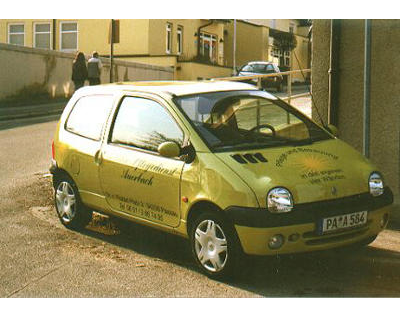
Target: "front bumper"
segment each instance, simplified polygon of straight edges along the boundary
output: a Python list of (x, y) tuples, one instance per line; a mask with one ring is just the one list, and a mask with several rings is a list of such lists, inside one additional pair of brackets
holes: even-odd
[[(393, 194), (387, 187), (382, 197), (374, 198), (368, 194), (364, 194), (340, 199), (298, 205), (292, 212), (283, 214), (271, 214), (267, 210), (233, 207), (226, 209), (228, 215), (233, 222), (244, 252), (253, 255), (265, 255), (284, 254), (322, 250), (349, 245), (376, 235), (385, 228), (390, 211), (393, 200)], [(322, 235), (318, 234), (318, 224), (323, 218), (356, 212), (368, 210), (368, 220), (365, 225), (338, 232)], [(284, 244), (278, 249), (270, 250), (268, 243), (271, 237), (278, 234), (283, 236)], [(294, 234), (298, 238), (292, 238)]]
[(52, 159), (51, 158), (51, 162), (49, 168), (50, 173), (53, 175), (57, 172), (58, 168), (56, 160)]

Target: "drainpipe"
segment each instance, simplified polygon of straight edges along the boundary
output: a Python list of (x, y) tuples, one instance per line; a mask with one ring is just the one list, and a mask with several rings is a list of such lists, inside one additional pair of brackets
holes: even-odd
[(113, 75), (114, 57), (114, 36), (115, 30), (114, 19), (111, 19), (111, 31), (110, 48), (110, 73), (109, 75), (110, 77), (109, 80), (111, 84), (113, 81)]
[(341, 20), (333, 19), (331, 21), (330, 44), (330, 58), (329, 81), (329, 89), (328, 112), (328, 124), (331, 124), (337, 127), (338, 125), (338, 114), (339, 92), (339, 58), (340, 42), (341, 24)]
[(213, 24), (214, 21), (213, 20), (209, 20), (211, 21), (206, 24), (199, 27), (197, 33), (198, 37), (197, 54), (198, 58), (200, 58), (200, 40), (201, 38), (200, 33), (201, 29), (202, 29), (212, 24)]
[(236, 23), (236, 19), (234, 19), (234, 26), (233, 43), (233, 72), (236, 76), (236, 70), (237, 72), (236, 67), (236, 30), (237, 32), (236, 28), (237, 24)]
[(51, 35), (53, 35), (52, 48), (54, 50), (56, 50), (56, 19), (53, 19), (52, 21), (53, 27), (52, 25), (53, 30), (53, 34)]
[(370, 81), (371, 59), (371, 20), (365, 20), (364, 50), (364, 82), (363, 119), (363, 153), (365, 157), (369, 158), (370, 154)]

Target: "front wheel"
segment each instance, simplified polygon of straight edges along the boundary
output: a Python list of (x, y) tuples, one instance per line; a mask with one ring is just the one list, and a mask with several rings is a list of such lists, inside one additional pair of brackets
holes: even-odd
[(60, 220), (63, 225), (68, 228), (75, 229), (83, 228), (91, 221), (92, 217), (92, 211), (85, 206), (81, 202), (78, 190), (75, 184), (71, 178), (67, 176), (61, 176), (55, 184), (55, 204), (57, 213)]
[(240, 251), (237, 239), (232, 227), (226, 223), (226, 221), (219, 214), (210, 212), (202, 214), (194, 220), (190, 233), (190, 239), (192, 251), (195, 260), (202, 271), (207, 275), (211, 277), (221, 279), (232, 275), (240, 255)]

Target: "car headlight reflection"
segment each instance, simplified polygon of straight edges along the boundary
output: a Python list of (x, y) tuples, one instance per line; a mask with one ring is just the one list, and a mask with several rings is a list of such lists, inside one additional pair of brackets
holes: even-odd
[(290, 193), (287, 189), (279, 187), (271, 190), (268, 194), (267, 198), (267, 202), (268, 210), (272, 213), (283, 213), (290, 212), (293, 208), (293, 201), (292, 197)]
[(369, 180), (369, 190), (371, 195), (374, 196), (378, 196), (383, 194), (384, 190), (384, 185), (382, 177), (379, 173), (375, 172), (374, 172), (370, 175)]

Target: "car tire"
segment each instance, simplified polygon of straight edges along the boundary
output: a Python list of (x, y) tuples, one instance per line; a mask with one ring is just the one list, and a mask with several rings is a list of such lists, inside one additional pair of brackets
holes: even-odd
[(59, 218), (62, 224), (66, 227), (70, 229), (80, 229), (85, 227), (91, 221), (93, 212), (83, 204), (80, 198), (78, 189), (75, 183), (68, 175), (63, 175), (58, 177), (55, 183), (54, 187), (55, 191), (54, 195), (56, 211)]
[(206, 212), (195, 218), (191, 226), (190, 233), (190, 241), (192, 254), (197, 264), (203, 273), (212, 278), (217, 279), (224, 279), (232, 277), (242, 257), (242, 252), (239, 241), (233, 227), (216, 211), (214, 212)]

